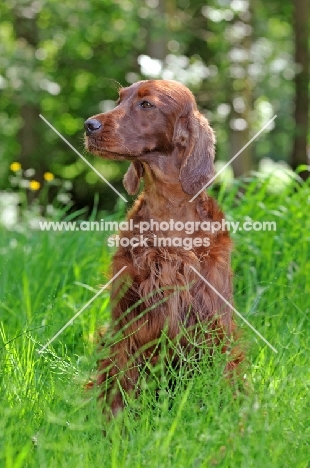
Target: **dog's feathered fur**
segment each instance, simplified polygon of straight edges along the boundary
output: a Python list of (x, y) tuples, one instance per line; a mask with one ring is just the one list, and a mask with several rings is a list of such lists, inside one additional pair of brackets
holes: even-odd
[[(113, 259), (112, 276), (126, 266), (124, 272), (113, 282), (111, 298), (113, 303), (111, 330), (112, 336), (122, 336), (110, 347), (110, 355), (100, 361), (97, 384), (102, 386), (102, 393), (107, 399), (114, 414), (124, 405), (122, 394), (134, 390), (138, 382), (141, 365), (147, 361), (154, 365), (159, 357), (158, 343), (163, 333), (174, 343), (181, 347), (184, 354), (191, 352), (194, 345), (189, 336), (200, 335), (200, 342), (217, 344), (224, 353), (229, 350), (229, 343), (234, 338), (235, 326), (231, 309), (195, 272), (191, 267), (195, 268), (226, 300), (232, 303), (232, 276), (230, 268), (230, 256), (232, 245), (227, 231), (206, 232), (201, 229), (192, 233), (168, 229), (159, 231), (151, 230), (143, 234), (148, 240), (148, 246), (119, 247)], [(192, 93), (184, 86), (174, 81), (151, 80), (141, 81), (121, 90), (118, 104), (112, 111), (94, 116), (85, 122), (86, 134), (86, 148), (91, 152), (107, 159), (130, 160), (131, 164), (124, 178), (124, 186), (129, 194), (137, 193), (140, 185), (140, 178), (144, 178), (144, 190), (128, 214), (127, 220), (133, 219), (134, 231), (121, 232), (121, 238), (140, 238), (139, 224), (143, 222), (153, 220), (160, 223), (164, 221), (201, 222), (205, 221), (222, 223), (223, 215), (216, 202), (203, 191), (190, 203), (191, 198), (208, 183), (214, 173), (214, 134), (207, 120), (198, 110)], [(232, 349), (226, 371), (229, 375), (242, 359), (242, 354)], [(179, 246), (157, 246), (154, 242), (154, 236), (168, 238), (179, 238)], [(196, 239), (195, 245), (189, 251), (181, 245), (187, 238)], [(173, 359), (176, 366), (178, 358), (174, 353)]]

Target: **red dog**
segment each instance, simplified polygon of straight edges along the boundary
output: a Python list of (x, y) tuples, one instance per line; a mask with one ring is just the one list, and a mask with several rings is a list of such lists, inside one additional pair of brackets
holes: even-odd
[[(192, 93), (183, 85), (174, 81), (151, 80), (139, 82), (120, 90), (117, 106), (111, 111), (91, 117), (84, 124), (86, 132), (85, 143), (88, 151), (106, 159), (129, 160), (131, 164), (124, 178), (124, 186), (129, 194), (134, 194), (139, 190), (140, 178), (144, 178), (144, 191), (136, 201), (127, 218), (132, 221), (133, 230), (121, 233), (124, 247), (119, 247), (113, 259), (113, 276), (126, 266), (122, 274), (113, 282), (112, 291), (113, 306), (111, 331), (114, 341), (107, 356), (101, 360), (97, 382), (114, 413), (123, 407), (126, 393), (138, 388), (140, 369), (145, 365), (155, 365), (160, 355), (160, 341), (164, 334), (173, 345), (168, 353), (174, 365), (178, 366), (181, 360), (203, 344), (218, 345), (224, 353), (229, 351), (235, 328), (231, 310), (220, 296), (232, 304), (232, 292), (230, 262), (231, 242), (227, 231), (205, 232), (203, 222), (222, 222), (223, 216), (215, 201), (203, 191), (190, 203), (191, 198), (207, 184), (214, 174), (214, 134), (205, 117), (199, 113)], [(233, 349), (225, 373), (230, 374), (242, 359), (242, 354)], [(218, 294), (194, 271), (192, 267), (215, 288)], [(194, 233), (187, 227), (195, 227)], [(141, 225), (144, 231), (141, 239)]]

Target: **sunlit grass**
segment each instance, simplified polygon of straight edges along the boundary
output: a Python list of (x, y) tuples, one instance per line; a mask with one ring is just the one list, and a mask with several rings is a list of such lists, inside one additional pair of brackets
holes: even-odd
[(93, 394), (85, 394), (83, 387), (95, 365), (96, 358), (92, 336), (100, 325), (108, 321), (110, 311), (108, 291), (104, 291), (43, 354), (37, 353), (48, 341), (107, 281), (111, 252), (106, 245), (106, 234), (95, 232), (41, 232), (29, 229), (1, 230), (0, 239), (1, 264), (0, 269), (1, 300), (0, 311), (1, 366), (0, 373), (1, 416), (0, 421), (0, 466), (11, 468), (38, 467), (129, 467), (222, 467), (233, 468), (268, 467), (307, 468), (309, 464), (309, 365), (310, 253), (309, 184), (299, 189), (288, 186), (279, 193), (270, 193), (268, 178), (263, 181), (252, 180), (241, 186), (235, 183), (215, 195), (230, 220), (277, 221), (277, 232), (238, 231), (233, 235), (234, 243), (233, 263), (236, 307), (277, 350), (277, 355), (269, 348), (238, 318), (238, 323), (243, 332), (243, 341), (247, 343), (249, 393), (234, 399), (232, 389), (222, 381), (220, 360), (212, 368), (204, 367), (189, 379), (185, 374), (179, 380), (173, 396), (163, 379), (157, 400), (151, 385), (145, 386), (138, 401), (130, 401), (127, 409), (109, 424), (103, 422)]

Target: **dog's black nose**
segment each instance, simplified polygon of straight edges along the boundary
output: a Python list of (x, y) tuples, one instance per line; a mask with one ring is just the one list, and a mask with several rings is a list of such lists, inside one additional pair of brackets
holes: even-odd
[(89, 118), (91, 119), (87, 119), (84, 123), (84, 127), (86, 132), (87, 137), (93, 133), (97, 132), (102, 126), (100, 122), (96, 119)]

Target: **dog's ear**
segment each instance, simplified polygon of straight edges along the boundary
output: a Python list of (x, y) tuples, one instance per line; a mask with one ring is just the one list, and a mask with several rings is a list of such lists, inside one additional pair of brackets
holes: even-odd
[(214, 175), (215, 135), (206, 118), (196, 110), (190, 112), (190, 116), (180, 117), (175, 132), (175, 142), (185, 148), (180, 170), (179, 178), (183, 191), (188, 194), (194, 195), (200, 191), (209, 181)]
[(130, 165), (123, 179), (123, 184), (126, 190), (129, 195), (133, 195), (138, 191), (140, 184), (140, 180), (143, 175), (144, 171), (143, 166), (139, 161), (135, 161), (130, 164)]

